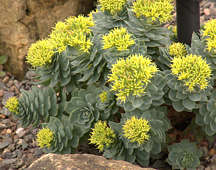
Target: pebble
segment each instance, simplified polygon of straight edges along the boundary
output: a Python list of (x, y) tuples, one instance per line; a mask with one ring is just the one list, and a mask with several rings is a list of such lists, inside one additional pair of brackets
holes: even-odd
[(212, 13), (210, 13), (210, 9), (209, 8), (205, 8), (203, 12), (205, 12), (203, 13), (208, 16)]
[(32, 142), (33, 136), (34, 135), (30, 134), (25, 136), (24, 135), (24, 140), (28, 143)]
[(13, 80), (9, 80), (8, 84), (7, 82), (7, 87), (11, 87), (14, 83), (14, 81)]
[(3, 97), (4, 95), (4, 90), (1, 89), (0, 92), (0, 97)]
[(12, 142), (12, 140), (6, 140), (1, 142), (0, 143), (0, 149), (3, 149), (10, 145)]
[(0, 130), (7, 128), (8, 127), (4, 124), (0, 122)]
[(9, 76), (5, 76), (2, 81), (2, 82), (6, 84), (9, 80), (10, 79)]
[(24, 136), (26, 132), (25, 132), (24, 128), (18, 128), (16, 131), (16, 133), (20, 138)]

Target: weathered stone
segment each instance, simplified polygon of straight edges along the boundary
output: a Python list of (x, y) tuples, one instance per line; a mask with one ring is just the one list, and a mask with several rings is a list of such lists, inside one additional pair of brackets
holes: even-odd
[(26, 133), (25, 129), (23, 128), (18, 128), (16, 131), (16, 133), (20, 138), (24, 136)]
[(39, 39), (45, 38), (50, 33), (51, 29), (55, 24), (56, 22), (64, 19), (69, 16), (73, 16), (82, 13), (88, 13), (93, 7), (93, 0), (0, 0), (0, 55), (3, 54), (9, 56), (8, 63), (6, 66), (6, 69), (11, 72), (19, 78), (23, 78), (25, 70), (24, 58), (25, 58), (28, 49), (31, 44), (32, 43)]
[(9, 169), (9, 166), (17, 161), (15, 160), (17, 159), (2, 159), (4, 160), (0, 161), (0, 168), (1, 170), (5, 170)]
[(128, 170), (155, 170), (151, 168), (142, 168), (125, 161), (115, 160), (108, 160), (101, 156), (92, 155), (88, 154), (67, 154), (63, 155), (53, 154), (48, 154), (43, 156), (31, 164), (28, 170), (39, 170), (43, 169), (50, 170), (70, 170), (74, 169), (79, 170), (112, 170), (116, 169), (123, 170), (121, 169)]

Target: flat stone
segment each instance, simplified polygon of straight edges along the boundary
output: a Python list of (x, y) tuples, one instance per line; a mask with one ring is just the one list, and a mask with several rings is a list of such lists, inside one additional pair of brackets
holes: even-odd
[(0, 163), (0, 169), (3, 170), (9, 169), (9, 166), (14, 163), (15, 163), (17, 159), (3, 159)]
[(108, 160), (102, 156), (98, 156), (89, 154), (66, 154), (62, 155), (56, 154), (47, 154), (42, 156), (42, 157), (35, 161), (29, 166), (28, 170), (39, 170), (43, 169), (50, 170), (73, 170), (71, 169), (78, 170), (124, 170), (153, 170), (155, 169), (149, 168), (142, 168), (125, 161), (119, 160)]
[(11, 140), (5, 140), (2, 142), (0, 142), (0, 149), (3, 149), (10, 145), (12, 142)]

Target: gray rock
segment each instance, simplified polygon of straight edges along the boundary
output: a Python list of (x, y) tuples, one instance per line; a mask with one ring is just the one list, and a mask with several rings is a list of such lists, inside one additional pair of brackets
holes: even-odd
[(3, 108), (1, 111), (1, 113), (7, 116), (10, 116), (11, 114), (11, 112), (7, 109), (4, 107)]
[(12, 140), (10, 139), (6, 140), (8, 139), (4, 140), (1, 142), (0, 143), (0, 149), (3, 149), (10, 145), (12, 142)]
[(5, 159), (9, 159), (13, 158), (13, 153), (11, 152), (6, 152), (2, 154), (1, 157), (1, 158)]
[(13, 154), (12, 157), (13, 158), (21, 158), (23, 154), (18, 148), (17, 150), (16, 150), (13, 152), (11, 153)]
[(33, 139), (33, 135), (31, 134), (24, 136), (24, 140), (28, 143), (30, 143)]
[(11, 152), (15, 150), (15, 144), (13, 143), (14, 144), (10, 144), (8, 147), (8, 148)]
[(43, 150), (39, 148), (36, 148), (33, 155), (36, 157), (40, 157), (43, 153)]
[(3, 159), (0, 163), (0, 169), (3, 170), (9, 169), (9, 166), (17, 161), (15, 160), (17, 159)]
[(7, 126), (1, 122), (0, 123), (0, 130), (7, 128)]

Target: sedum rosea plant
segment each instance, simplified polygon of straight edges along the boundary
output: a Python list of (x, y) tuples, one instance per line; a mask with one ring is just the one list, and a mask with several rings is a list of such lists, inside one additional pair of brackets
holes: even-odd
[(57, 23), (48, 37), (31, 45), (26, 60), (32, 66), (32, 70), (37, 74), (35, 78), (40, 87), (34, 87), (29, 91), (23, 90), (20, 96), (9, 98), (5, 106), (10, 111), (19, 119), (23, 126), (33, 125), (41, 128), (37, 135), (37, 144), (47, 152), (62, 153), (75, 153), (82, 144), (92, 144), (107, 158), (127, 161), (145, 166), (159, 158), (161, 154), (169, 152), (167, 161), (173, 168), (188, 169), (195, 169), (199, 164), (200, 152), (195, 143), (191, 143), (187, 140), (174, 144), (180, 140), (170, 139), (171, 133), (178, 128), (178, 118), (182, 116), (181, 124), (187, 128), (194, 122), (201, 127), (208, 136), (215, 135), (216, 125), (215, 105), (216, 101), (215, 83), (216, 57), (216, 20), (211, 20), (206, 23), (201, 31), (200, 37), (194, 33), (191, 46), (176, 42), (176, 36), (172, 29), (163, 26), (172, 19), (172, 13), (174, 5), (172, 0), (98, 0), (97, 8), (87, 16), (70, 17), (63, 21)]

